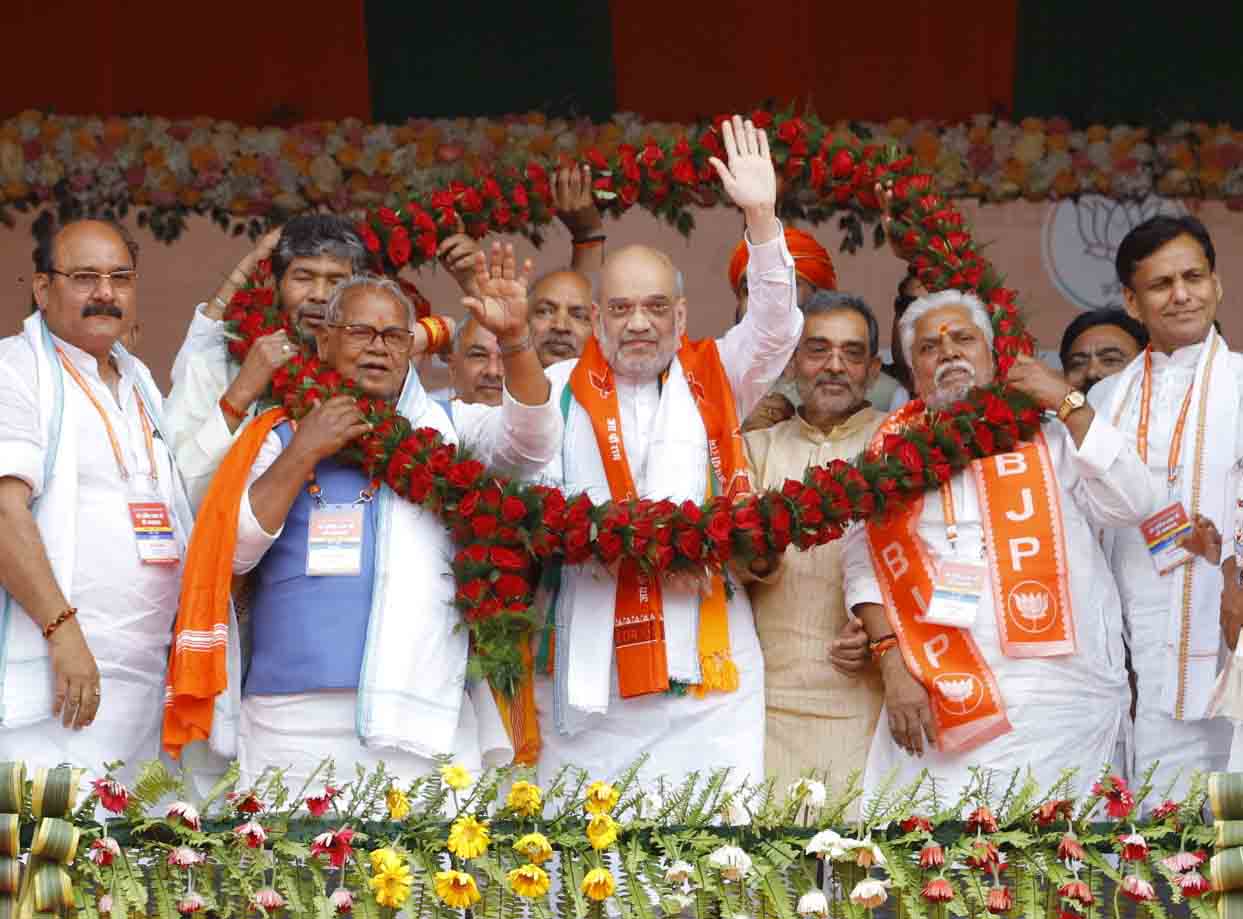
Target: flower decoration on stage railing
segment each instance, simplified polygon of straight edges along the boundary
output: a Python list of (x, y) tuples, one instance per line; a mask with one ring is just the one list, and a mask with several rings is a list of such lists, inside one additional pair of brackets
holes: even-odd
[[(257, 233), (261, 220), (320, 206), (342, 213), (392, 206), (439, 191), (463, 195), (458, 211), (495, 214), (495, 222), (516, 232), (538, 235), (541, 201), (516, 194), (489, 198), (496, 191), (475, 181), (490, 175), (504, 188), (512, 164), (540, 163), (542, 170), (561, 159), (588, 159), (604, 170), (617, 162), (624, 167), (602, 191), (615, 196), (619, 208), (637, 203), (689, 230), (689, 213), (676, 207), (679, 190), (691, 188), (698, 203), (715, 204), (720, 193), (706, 183), (700, 153), (715, 141), (701, 126), (652, 122), (622, 112), (606, 123), (548, 118), (538, 112), (495, 119), (414, 119), (400, 125), (364, 124), (357, 120), (306, 123), (287, 128), (245, 126), (204, 118), (60, 116), (31, 110), (0, 121), (0, 208), (33, 209), (54, 205), (63, 213), (121, 214), (134, 207), (159, 239), (176, 239), (190, 214), (206, 214), (223, 226), (246, 220)], [(1243, 133), (1228, 125), (1180, 122), (1158, 132), (1142, 126), (1096, 124), (1078, 130), (1063, 118), (1028, 118), (1016, 124), (984, 114), (956, 124), (895, 118), (885, 122), (829, 122), (814, 115), (760, 110), (752, 117), (772, 130), (790, 210), (816, 222), (830, 215), (821, 203), (826, 174), (841, 179), (853, 166), (842, 153), (819, 157), (825, 137), (908, 148), (939, 194), (990, 201), (1055, 199), (1086, 193), (1133, 199), (1153, 194), (1223, 200), (1233, 209), (1243, 208)], [(397, 261), (403, 245), (427, 246), (426, 230), (394, 243)], [(640, 176), (653, 168), (652, 195), (644, 197)]]
[[(881, 452), (852, 464), (835, 460), (773, 490), (734, 502), (721, 497), (703, 503), (648, 500), (596, 505), (585, 495), (565, 495), (553, 488), (510, 481), (496, 475), (431, 429), (415, 430), (384, 401), (361, 396), (352, 383), (303, 352), (274, 374), (271, 394), (296, 418), (337, 391), (353, 393), (372, 430), (345, 454), (405, 498), (442, 517), (459, 549), (451, 561), (457, 585), (455, 602), (472, 631), (472, 668), (509, 696), (522, 678), (521, 647), (531, 632), (535, 563), (556, 558), (574, 565), (595, 559), (607, 567), (625, 556), (657, 574), (781, 554), (791, 545), (802, 551), (837, 539), (850, 523), (868, 518), (942, 483), (973, 460), (1007, 450), (1036, 431), (1041, 415), (1027, 398), (998, 384), (978, 390), (932, 418), (916, 410), (902, 427), (886, 436)], [(893, 244), (929, 289), (960, 288), (976, 292), (991, 311), (1000, 380), (1018, 355), (1034, 351), (1011, 290), (1005, 287), (973, 241), (958, 210), (933, 188), (932, 175), (919, 170), (910, 154), (813, 129), (802, 119), (788, 118), (773, 123), (774, 144), (788, 179), (796, 158), (810, 175), (824, 208), (852, 208), (870, 218), (877, 216), (876, 182), (892, 186)], [(361, 228), (377, 268), (392, 273), (430, 260), (440, 239), (456, 231), (459, 219), (475, 234), (503, 230), (515, 219), (547, 220), (548, 176), (543, 166), (533, 163), (432, 192), (397, 209), (378, 208)], [(597, 172), (597, 197), (613, 211), (635, 202), (652, 206), (674, 219), (688, 205), (717, 199), (722, 190), (706, 159), (721, 151), (715, 127), (708, 125), (692, 137), (634, 148), (623, 145), (608, 159), (599, 149), (586, 152)], [(230, 352), (239, 361), (255, 339), (282, 326), (286, 320), (274, 302), (264, 265), (255, 279), (235, 294), (226, 314), (231, 330)]]

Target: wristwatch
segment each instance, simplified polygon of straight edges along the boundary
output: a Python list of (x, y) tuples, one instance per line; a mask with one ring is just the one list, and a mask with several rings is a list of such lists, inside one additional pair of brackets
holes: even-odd
[(1076, 390), (1071, 390), (1064, 398), (1056, 413), (1059, 420), (1064, 422), (1073, 412), (1083, 407), (1086, 403), (1086, 398), (1083, 392)]

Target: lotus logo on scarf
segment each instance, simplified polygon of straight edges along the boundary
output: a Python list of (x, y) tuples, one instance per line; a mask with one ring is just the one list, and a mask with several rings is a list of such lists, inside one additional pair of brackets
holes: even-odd
[(1023, 581), (1011, 590), (1007, 603), (1010, 620), (1018, 629), (1030, 634), (1037, 634), (1047, 630), (1054, 624), (1054, 617), (1049, 613), (1054, 605), (1046, 587), (1034, 581)]
[(979, 679), (972, 674), (960, 673), (942, 674), (934, 680), (934, 684), (939, 696), (937, 702), (945, 711), (958, 716), (966, 716), (978, 707), (984, 696), (983, 687)]
[(607, 373), (598, 373), (594, 371), (590, 371), (588, 377), (591, 384), (598, 392), (603, 399), (609, 399), (613, 391), (612, 381)]

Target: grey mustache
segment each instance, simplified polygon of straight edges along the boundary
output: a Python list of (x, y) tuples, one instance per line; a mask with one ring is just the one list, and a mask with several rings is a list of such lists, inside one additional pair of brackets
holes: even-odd
[(123, 312), (113, 304), (89, 304), (82, 310), (82, 318), (89, 318), (95, 316), (106, 316), (118, 319), (123, 319)]

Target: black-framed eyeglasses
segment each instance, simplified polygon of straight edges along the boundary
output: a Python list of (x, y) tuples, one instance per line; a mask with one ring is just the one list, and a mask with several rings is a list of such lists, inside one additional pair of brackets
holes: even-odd
[(64, 277), (77, 292), (84, 294), (89, 294), (94, 292), (104, 280), (108, 280), (114, 290), (123, 291), (130, 291), (136, 283), (138, 275), (136, 269), (120, 269), (112, 272), (104, 273), (88, 270), (80, 270), (67, 272), (52, 268), (47, 273)]
[(389, 327), (382, 330), (366, 324), (354, 324), (326, 323), (329, 327), (340, 330), (347, 343), (353, 348), (360, 350), (368, 348), (377, 337), (381, 338), (386, 349), (394, 353), (402, 353), (410, 350), (414, 334), (410, 330), (398, 327)]

